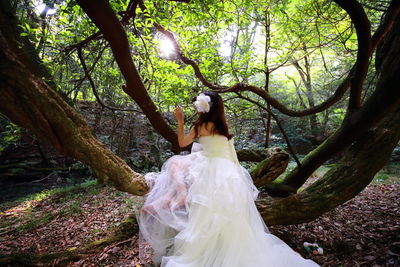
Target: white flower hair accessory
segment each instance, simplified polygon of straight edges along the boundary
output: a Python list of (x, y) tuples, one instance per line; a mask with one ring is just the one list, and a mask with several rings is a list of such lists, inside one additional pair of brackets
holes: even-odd
[(202, 112), (205, 113), (209, 112), (211, 104), (211, 100), (210, 96), (208, 96), (203, 93), (200, 94), (200, 95), (196, 97), (196, 102), (195, 100), (194, 104), (198, 112)]

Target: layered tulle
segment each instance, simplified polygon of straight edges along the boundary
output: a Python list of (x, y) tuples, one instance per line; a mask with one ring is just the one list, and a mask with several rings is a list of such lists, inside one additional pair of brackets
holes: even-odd
[(246, 170), (238, 164), (232, 141), (228, 141), (225, 136), (217, 136), (200, 137), (201, 146), (196, 144), (191, 154), (183, 156), (173, 156), (164, 164), (160, 173), (150, 173), (145, 176), (151, 188), (147, 196), (141, 212), (138, 216), (141, 238), (150, 245), (154, 262), (163, 266), (201, 267), (220, 266), (319, 266), (312, 261), (304, 259), (278, 238), (269, 233), (254, 204), (258, 191), (253, 184), (250, 176)]

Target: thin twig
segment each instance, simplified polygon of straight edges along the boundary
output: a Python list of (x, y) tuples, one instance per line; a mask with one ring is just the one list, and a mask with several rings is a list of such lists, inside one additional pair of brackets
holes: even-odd
[(104, 107), (113, 111), (123, 111), (136, 112), (141, 113), (141, 112), (135, 109), (122, 109), (114, 107), (109, 106), (103, 102), (98, 93), (95, 85), (93, 79), (92, 79), (85, 62), (84, 58), (82, 54), (82, 50), (79, 46), (77, 49), (78, 56), (80, 60), (82, 67), (87, 78), (90, 84), (96, 99), (100, 105)]
[(293, 157), (296, 162), (299, 169), (303, 166), (302, 165), (294, 152), (293, 148), (287, 135), (281, 124), (280, 120), (277, 117), (270, 109), (265, 107), (259, 103), (249, 98), (244, 96), (237, 92), (235, 92), (238, 96), (238, 97), (246, 100), (254, 104), (268, 112), (274, 119), (276, 121), (277, 125), (281, 132), (284, 138), (287, 145), (288, 145), (288, 149), (290, 153)]
[[(94, 61), (91, 68), (87, 71), (90, 73), (93, 71), (95, 66), (102, 56), (105, 50), (105, 49), (109, 47), (110, 46), (106, 45), (100, 51)], [(66, 93), (68, 95), (78, 89), (79, 89), (85, 79), (87, 78), (85, 74), (83, 77), (77, 80), (75, 80), (79, 83), (75, 85), (73, 89), (72, 89)]]

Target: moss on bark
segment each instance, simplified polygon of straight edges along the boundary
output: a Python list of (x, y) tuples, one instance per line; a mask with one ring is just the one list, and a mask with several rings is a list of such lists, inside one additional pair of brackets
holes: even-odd
[(268, 149), (268, 153), (265, 159), (260, 162), (250, 173), (253, 179), (255, 185), (258, 187), (268, 184), (275, 180), (278, 176), (284, 172), (287, 167), (289, 160), (289, 155), (284, 151), (280, 148), (272, 148)]
[(102, 182), (112, 181), (117, 189), (138, 195), (142, 195), (147, 192), (148, 188), (142, 176), (134, 171), (120, 158), (114, 154), (92, 135), (91, 130), (81, 115), (71, 107), (39, 77), (35, 76), (21, 61), (10, 44), (14, 40), (8, 40), (0, 31), (0, 76), (2, 83), (0, 94), (0, 111), (19, 125), (29, 130), (39, 138), (50, 143), (60, 152), (83, 162), (91, 167)]

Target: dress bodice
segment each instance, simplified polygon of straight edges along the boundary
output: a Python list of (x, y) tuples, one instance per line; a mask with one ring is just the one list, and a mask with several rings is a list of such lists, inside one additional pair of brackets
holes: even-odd
[(232, 161), (236, 162), (237, 159), (233, 144), (233, 139), (228, 140), (226, 136), (220, 135), (212, 135), (208, 136), (200, 136), (199, 138), (199, 142), (202, 146), (203, 152), (205, 156), (210, 157), (219, 157), (228, 159)]

